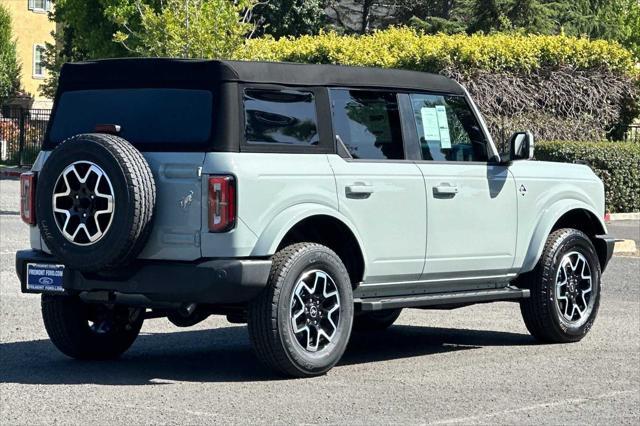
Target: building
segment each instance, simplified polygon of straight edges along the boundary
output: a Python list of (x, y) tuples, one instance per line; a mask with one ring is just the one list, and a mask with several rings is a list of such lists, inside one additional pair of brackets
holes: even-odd
[(41, 93), (39, 87), (43, 82), (47, 72), (41, 64), (46, 41), (53, 44), (54, 40), (51, 34), (56, 28), (56, 24), (48, 19), (48, 13), (53, 7), (52, 0), (0, 0), (1, 4), (9, 11), (12, 21), (12, 28), (13, 34), (16, 39), (17, 56), (22, 66), (21, 83), (22, 89), (28, 94), (30, 99), (19, 100), (29, 109), (51, 109), (52, 100), (44, 97)]

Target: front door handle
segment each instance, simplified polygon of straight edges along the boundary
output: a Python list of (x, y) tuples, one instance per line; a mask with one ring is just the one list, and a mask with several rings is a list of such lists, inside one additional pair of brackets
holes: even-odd
[(459, 191), (457, 185), (455, 185), (448, 183), (442, 183), (432, 188), (434, 189), (433, 190), (434, 194), (438, 195), (455, 196), (458, 192)]
[(361, 183), (354, 183), (356, 184), (346, 185), (345, 190), (346, 196), (349, 198), (368, 198), (374, 191), (374, 186)]

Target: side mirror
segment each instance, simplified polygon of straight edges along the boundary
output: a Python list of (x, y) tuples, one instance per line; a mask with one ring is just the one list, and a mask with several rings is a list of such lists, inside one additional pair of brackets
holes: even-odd
[(534, 139), (533, 134), (529, 131), (522, 132), (515, 132), (510, 139), (509, 145), (510, 147), (510, 161), (521, 160), (531, 160), (534, 156)]

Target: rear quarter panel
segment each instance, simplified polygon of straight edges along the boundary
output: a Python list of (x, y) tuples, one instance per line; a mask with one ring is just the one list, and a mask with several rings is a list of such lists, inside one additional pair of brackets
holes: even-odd
[[(338, 208), (335, 181), (332, 170), (325, 155), (307, 154), (244, 153), (210, 153), (206, 155), (203, 167), (203, 176), (214, 174), (233, 174), (237, 180), (237, 192), (238, 216), (236, 228), (228, 233), (217, 234), (208, 232), (206, 228), (206, 211), (203, 210), (202, 257), (268, 256), (272, 254), (290, 222), (305, 216), (304, 211), (337, 212)], [(283, 222), (284, 217), (291, 219)], [(202, 204), (206, 210), (206, 201)]]

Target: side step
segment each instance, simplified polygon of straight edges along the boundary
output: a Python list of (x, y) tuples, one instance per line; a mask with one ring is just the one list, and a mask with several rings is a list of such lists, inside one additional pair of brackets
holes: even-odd
[(471, 291), (422, 295), (402, 296), (393, 296), (374, 298), (358, 298), (354, 300), (354, 303), (359, 305), (363, 311), (374, 311), (386, 309), (435, 306), (438, 305), (465, 305), (477, 303), (501, 301), (514, 300), (530, 297), (530, 291), (527, 289), (523, 289), (512, 287), (505, 288), (475, 291)]

